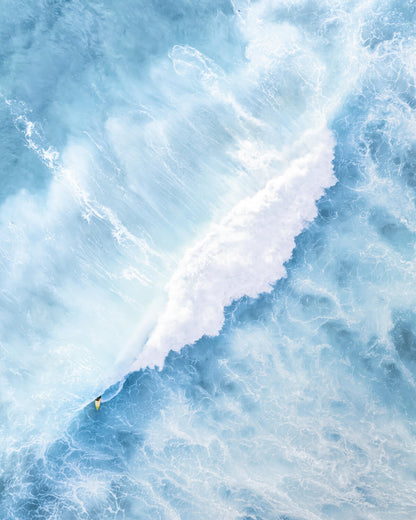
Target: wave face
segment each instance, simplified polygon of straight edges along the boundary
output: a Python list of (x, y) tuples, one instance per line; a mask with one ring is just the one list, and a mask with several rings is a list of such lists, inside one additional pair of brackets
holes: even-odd
[[(0, 517), (6, 519), (228, 519), (232, 520), (407, 519), (416, 514), (415, 485), (416, 269), (415, 4), (403, 1), (327, 2), (308, 0), (210, 1), (88, 2), (6, 0), (0, 21), (0, 280)], [(102, 392), (104, 401), (98, 413), (91, 401)]]

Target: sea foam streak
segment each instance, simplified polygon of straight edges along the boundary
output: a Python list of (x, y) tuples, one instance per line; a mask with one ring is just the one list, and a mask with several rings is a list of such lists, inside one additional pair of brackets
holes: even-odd
[(170, 350), (178, 350), (185, 345), (191, 344), (204, 335), (213, 336), (219, 332), (224, 322), (223, 308), (242, 296), (254, 297), (271, 290), (271, 285), (286, 274), (284, 263), (289, 260), (295, 245), (295, 238), (317, 214), (316, 201), (322, 196), (325, 190), (336, 182), (332, 167), (334, 139), (330, 131), (325, 128), (315, 132), (307, 132), (302, 140), (303, 155), (290, 163), (282, 175), (269, 181), (264, 188), (251, 197), (241, 201), (218, 224), (213, 226), (207, 235), (185, 254), (167, 286), (168, 300), (165, 308), (141, 354), (133, 365), (133, 369), (158, 366), (163, 366), (164, 360)]

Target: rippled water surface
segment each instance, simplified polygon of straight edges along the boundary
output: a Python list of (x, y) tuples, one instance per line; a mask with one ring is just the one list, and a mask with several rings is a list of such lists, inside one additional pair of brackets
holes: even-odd
[[(60, 519), (245, 520), (408, 520), (416, 515), (416, 381), (416, 112), (416, 5), (412, 0), (373, 2), (293, 0), (225, 1), (102, 1), (1, 0), (0, 31), (0, 518), (7, 520)], [(93, 400), (102, 393), (102, 406), (97, 413)]]

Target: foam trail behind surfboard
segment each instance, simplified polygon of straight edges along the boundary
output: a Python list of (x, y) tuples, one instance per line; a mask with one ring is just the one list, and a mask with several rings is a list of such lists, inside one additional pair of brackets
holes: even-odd
[(327, 127), (315, 132), (308, 132), (295, 148), (303, 147), (303, 154), (292, 161), (281, 175), (271, 180), (252, 197), (242, 200), (218, 224), (213, 226), (207, 235), (186, 253), (167, 286), (168, 302), (157, 324), (139, 357), (133, 365), (133, 369), (157, 366), (162, 367), (166, 356), (170, 350), (178, 350), (186, 344), (191, 344), (204, 335), (214, 336), (219, 332), (224, 322), (223, 308), (244, 295), (252, 297), (271, 290), (272, 283), (286, 275), (284, 263), (289, 260), (295, 245), (295, 238), (317, 214), (316, 202), (323, 194), (325, 190), (336, 182), (332, 167), (334, 139)]

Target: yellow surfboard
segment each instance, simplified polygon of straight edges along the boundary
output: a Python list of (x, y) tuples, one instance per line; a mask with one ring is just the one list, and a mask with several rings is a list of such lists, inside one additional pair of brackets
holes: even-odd
[(95, 400), (95, 406), (97, 411), (99, 410), (101, 403), (101, 396), (99, 397)]

